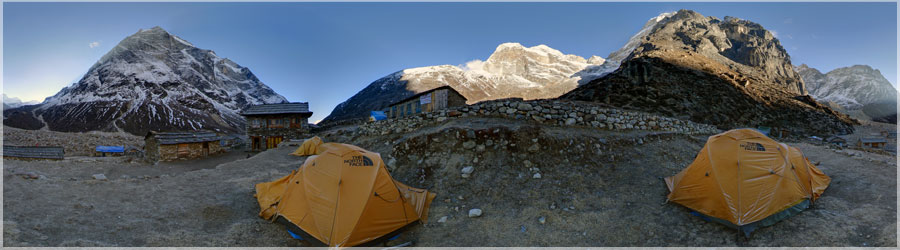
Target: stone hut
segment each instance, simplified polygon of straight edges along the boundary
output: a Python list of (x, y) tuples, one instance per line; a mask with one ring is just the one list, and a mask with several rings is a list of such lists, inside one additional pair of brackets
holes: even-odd
[(60, 160), (64, 159), (64, 150), (62, 147), (54, 146), (19, 146), (3, 145), (3, 159), (30, 160)]
[(214, 133), (210, 132), (155, 132), (151, 131), (145, 137), (145, 147), (144, 154), (146, 159), (151, 162), (164, 161), (171, 161), (200, 158), (224, 152), (224, 148), (220, 146), (220, 137)]
[(284, 140), (306, 138), (310, 129), (308, 118), (314, 113), (309, 111), (309, 105), (305, 102), (295, 102), (292, 103), (253, 105), (241, 112), (241, 115), (245, 116), (247, 120), (246, 134), (249, 138), (252, 151), (260, 151), (275, 147)]
[(857, 142), (857, 147), (866, 148), (881, 149), (885, 148), (887, 144), (887, 140), (882, 138), (860, 138)]
[(389, 118), (398, 118), (445, 109), (451, 107), (466, 106), (467, 99), (450, 86), (443, 86), (437, 88), (422, 92), (402, 100), (389, 105), (384, 110), (385, 115)]

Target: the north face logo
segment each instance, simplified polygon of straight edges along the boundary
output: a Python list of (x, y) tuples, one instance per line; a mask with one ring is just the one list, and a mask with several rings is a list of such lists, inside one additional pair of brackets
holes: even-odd
[(347, 160), (344, 160), (344, 163), (349, 165), (352, 166), (374, 166), (373, 161), (369, 158), (365, 156), (352, 156), (352, 158)]
[(746, 142), (739, 145), (745, 150), (752, 151), (758, 151), (762, 152), (766, 151), (765, 147), (761, 144), (760, 143)]

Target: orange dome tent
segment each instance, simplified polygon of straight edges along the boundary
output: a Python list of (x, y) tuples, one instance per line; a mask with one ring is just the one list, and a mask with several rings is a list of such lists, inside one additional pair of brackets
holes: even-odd
[(393, 179), (388, 172), (379, 154), (352, 145), (335, 143), (325, 143), (317, 146), (319, 154), (310, 156), (299, 169), (286, 176), (272, 182), (256, 184), (257, 197), (261, 210), (259, 215), (263, 218), (269, 220), (283, 219), (325, 244), (331, 246), (346, 247), (359, 245), (382, 237), (416, 221), (426, 221), (429, 205), (436, 195), (425, 190), (410, 187)]
[(682, 205), (699, 213), (704, 217), (737, 229), (747, 235), (757, 228), (771, 225), (778, 221), (800, 212), (821, 195), (830, 183), (830, 178), (808, 161), (799, 150), (777, 142), (752, 129), (735, 129), (710, 137), (695, 159), (693, 163), (674, 176), (664, 178), (669, 191), (668, 200)]
[(321, 152), (317, 152), (319, 146), (323, 144), (323, 141), (317, 136), (312, 137), (312, 138), (305, 140), (303, 144), (294, 151), (291, 155), (300, 156), (318, 155)]

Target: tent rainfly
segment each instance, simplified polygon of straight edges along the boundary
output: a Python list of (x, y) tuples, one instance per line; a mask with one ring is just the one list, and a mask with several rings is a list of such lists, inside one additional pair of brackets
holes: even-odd
[(336, 143), (322, 143), (317, 137), (306, 141), (302, 147), (315, 147), (315, 149), (303, 150), (299, 153), (311, 152), (317, 154), (308, 157), (300, 168), (288, 175), (271, 182), (256, 184), (256, 197), (260, 206), (260, 217), (286, 224), (291, 234), (318, 243), (334, 247), (348, 247), (377, 242), (399, 232), (403, 228), (417, 221), (426, 221), (429, 207), (436, 194), (426, 190), (410, 187), (392, 178), (386, 168), (379, 154), (352, 145)]
[(748, 236), (754, 229), (772, 225), (776, 222), (798, 213), (806, 208), (821, 195), (830, 183), (830, 178), (817, 168), (797, 149), (775, 141), (752, 129), (735, 129), (710, 137), (695, 159), (690, 165), (674, 176), (664, 178), (669, 191), (668, 200), (677, 203), (695, 211), (706, 220), (712, 220), (736, 229)]

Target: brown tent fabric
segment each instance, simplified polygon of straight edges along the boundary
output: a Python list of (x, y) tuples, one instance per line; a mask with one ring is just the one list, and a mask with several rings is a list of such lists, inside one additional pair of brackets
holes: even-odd
[(668, 200), (677, 203), (708, 216), (723, 220), (738, 226), (745, 225), (759, 221), (808, 200), (815, 201), (824, 191), (830, 182), (830, 178), (817, 168), (797, 149), (775, 141), (753, 129), (735, 129), (710, 137), (695, 159), (693, 163), (674, 176), (664, 178), (669, 190)]
[(265, 219), (273, 220), (280, 216), (292, 223), (320, 241), (330, 246), (355, 246), (375, 239), (416, 221), (426, 221), (429, 205), (436, 195), (426, 190), (410, 187), (393, 179), (385, 167), (380, 155), (352, 145), (335, 143), (324, 143), (317, 147), (318, 155), (310, 156), (300, 168), (289, 175), (269, 183), (260, 183), (256, 185), (257, 197), (260, 207), (260, 216)]

